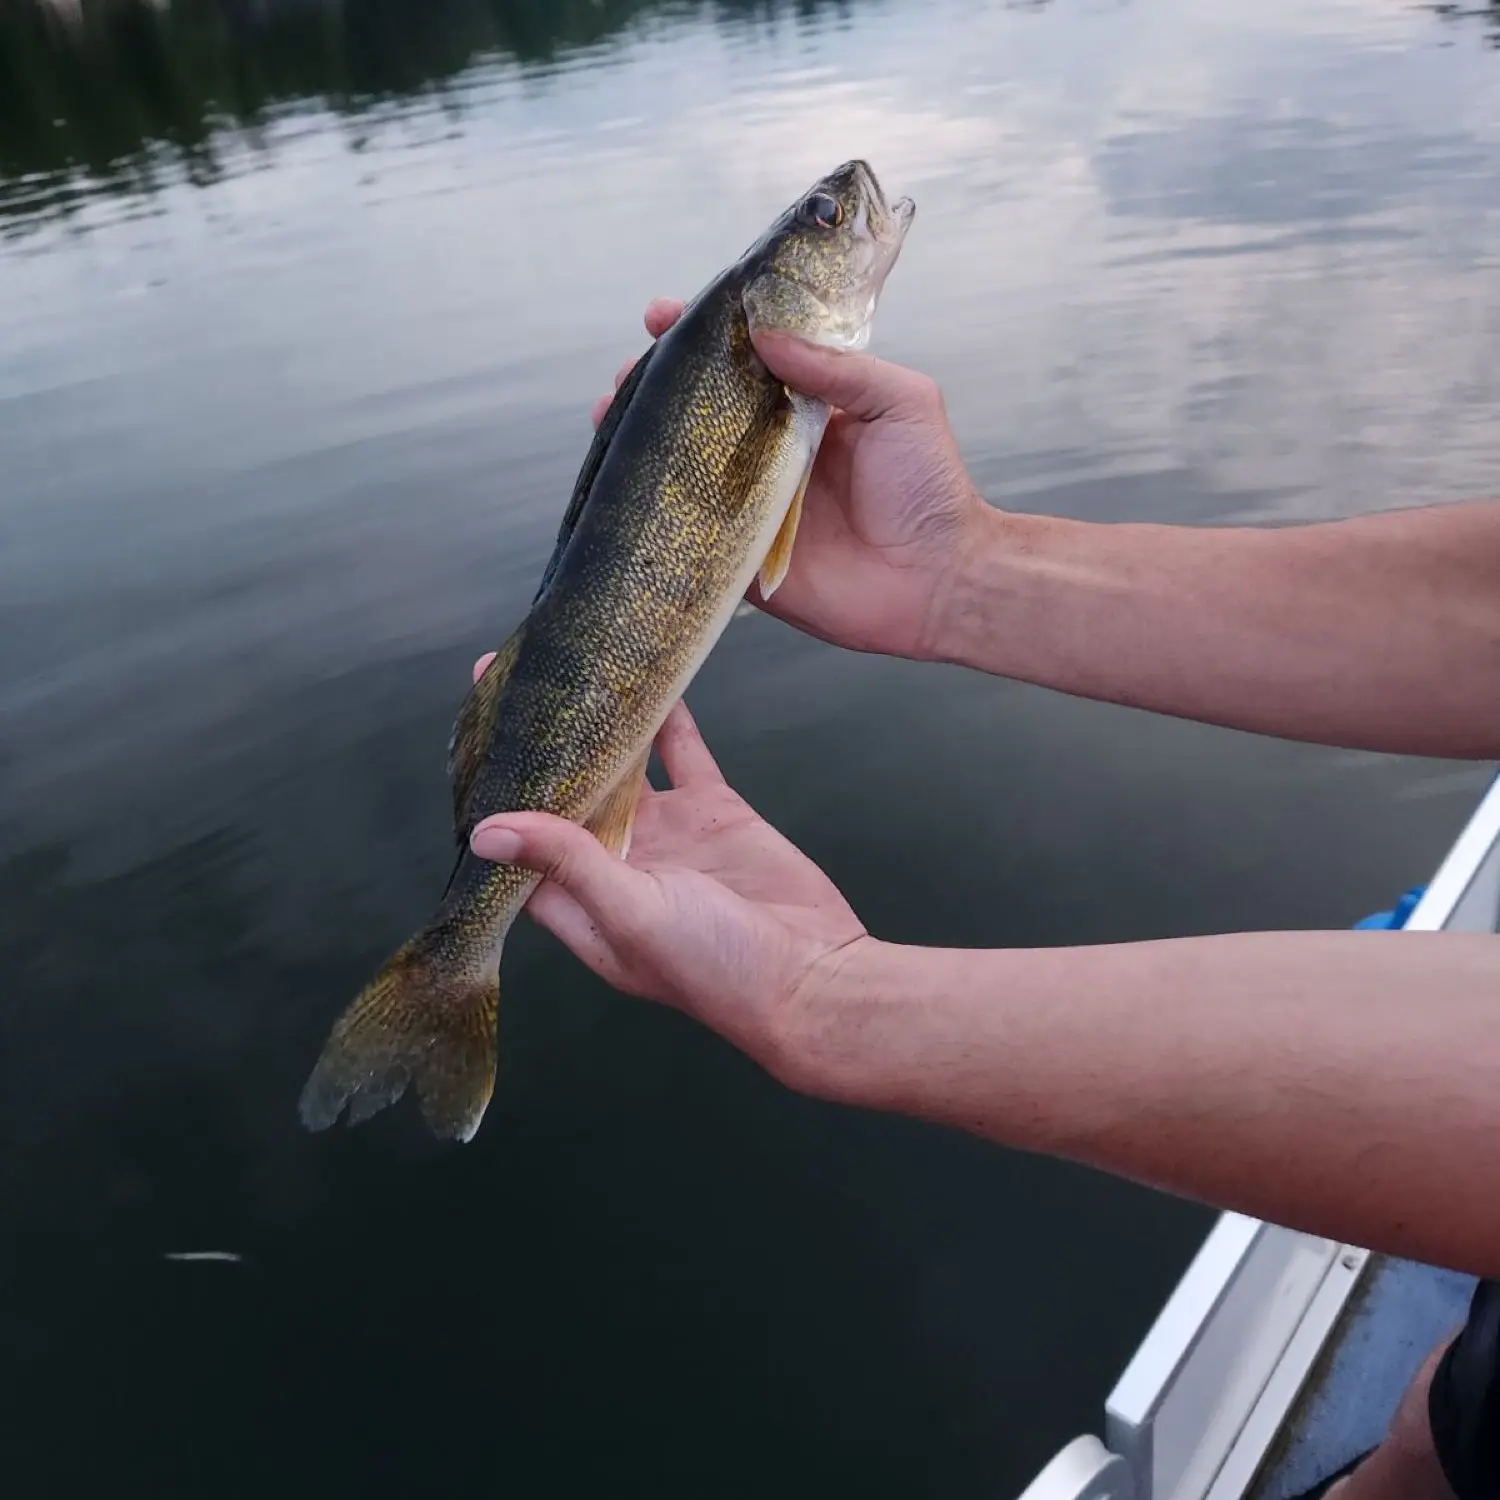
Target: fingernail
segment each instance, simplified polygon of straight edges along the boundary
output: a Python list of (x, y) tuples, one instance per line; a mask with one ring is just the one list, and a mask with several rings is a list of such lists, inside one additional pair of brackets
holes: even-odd
[(480, 826), (474, 830), (470, 841), (473, 852), (479, 857), (490, 861), (501, 862), (512, 860), (520, 853), (523, 841), (520, 835), (512, 829), (503, 826), (495, 827)]

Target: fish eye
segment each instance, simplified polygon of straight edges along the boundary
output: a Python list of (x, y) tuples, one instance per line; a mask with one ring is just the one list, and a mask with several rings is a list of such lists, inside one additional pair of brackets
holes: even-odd
[(803, 206), (803, 215), (807, 221), (819, 227), (827, 229), (837, 228), (843, 221), (844, 213), (842, 205), (831, 196), (819, 193), (808, 198)]

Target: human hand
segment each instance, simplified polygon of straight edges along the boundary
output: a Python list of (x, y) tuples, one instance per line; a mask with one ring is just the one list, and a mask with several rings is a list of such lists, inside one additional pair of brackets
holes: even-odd
[[(811, 999), (852, 950), (868, 940), (863, 925), (823, 872), (761, 818), (728, 786), (684, 704), (677, 705), (657, 738), (657, 748), (673, 789), (643, 788), (627, 861), (620, 861), (579, 824), (544, 813), (506, 813), (479, 822), (469, 840), (478, 857), (524, 866), (545, 876), (528, 903), (528, 913), (606, 981), (625, 992), (666, 1003), (701, 1020), (792, 1087), (814, 1087), (806, 1030)], [(476, 664), (476, 678), (491, 658)]]
[[(988, 508), (975, 490), (956, 447), (938, 386), (928, 377), (868, 356), (819, 348), (784, 335), (756, 333), (754, 344), (768, 367), (787, 384), (834, 407), (814, 468), (787, 577), (768, 602), (752, 587), (751, 602), (812, 635), (852, 649), (923, 659), (941, 655), (938, 627), (942, 597)], [(658, 298), (644, 315), (647, 332), (658, 338), (682, 315), (682, 302)], [(604, 396), (593, 410), (597, 427), (612, 398)], [(633, 365), (631, 361), (616, 376), (617, 389)]]

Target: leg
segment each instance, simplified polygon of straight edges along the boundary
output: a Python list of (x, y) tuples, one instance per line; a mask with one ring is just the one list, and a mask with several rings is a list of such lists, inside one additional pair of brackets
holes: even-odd
[(1428, 1358), (1404, 1397), (1384, 1442), (1347, 1477), (1336, 1481), (1326, 1492), (1327, 1500), (1496, 1500), (1500, 1495), (1500, 1282), (1481, 1281), (1477, 1287), (1467, 1323), (1455, 1338)]
[(1349, 1476), (1338, 1481), (1326, 1492), (1326, 1500), (1457, 1500), (1449, 1485), (1435, 1447), (1428, 1411), (1430, 1388), (1435, 1373), (1449, 1346), (1445, 1344), (1427, 1358), (1401, 1401), (1385, 1439)]

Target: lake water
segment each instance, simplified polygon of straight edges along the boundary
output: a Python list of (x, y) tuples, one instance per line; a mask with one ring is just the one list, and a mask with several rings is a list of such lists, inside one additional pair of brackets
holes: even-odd
[[(477, 1142), (440, 1150), (406, 1106), (357, 1131), (304, 1135), (294, 1101), (333, 1015), (442, 888), (450, 855), (443, 754), (470, 665), (524, 610), (588, 439), (587, 409), (641, 335), (649, 295), (693, 292), (822, 170), (857, 153), (919, 208), (883, 305), (876, 348), (939, 377), (975, 478), (997, 504), (1097, 518), (1275, 524), (1491, 493), (1499, 475), (1500, 62), (1488, 17), (1372, 0), (736, 3), (545, 0), (18, 4), (0, 7), (0, 1274), (6, 1313), (0, 1455), (17, 1496), (361, 1496), (1006, 1497), (1083, 1428), (1209, 1221), (1201, 1208), (934, 1129), (796, 1099), (686, 1020), (615, 996), (529, 926), (508, 949), (500, 1086)], [(735, 623), (689, 695), (732, 780), (836, 877), (877, 935), (939, 944), (1059, 944), (1256, 927), (1346, 925), (1426, 875), (1481, 788), (1481, 770), (1279, 744), (958, 673), (854, 657), (754, 616)]]

